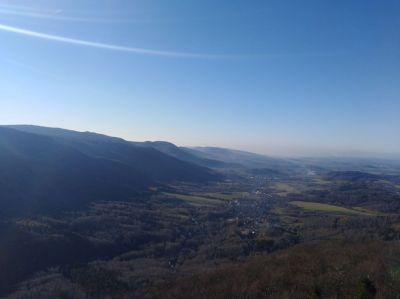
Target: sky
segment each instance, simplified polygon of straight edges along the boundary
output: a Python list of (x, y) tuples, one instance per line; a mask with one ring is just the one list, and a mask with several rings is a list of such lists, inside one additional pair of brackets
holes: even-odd
[(31, 124), (97, 132), (133, 140), (165, 140), (184, 146), (221, 146), (275, 155), (400, 155), (400, 1), (342, 0), (275, 0), (238, 1), (234, 0), (106, 0), (31, 0), (10, 1), (0, 0), (0, 124)]

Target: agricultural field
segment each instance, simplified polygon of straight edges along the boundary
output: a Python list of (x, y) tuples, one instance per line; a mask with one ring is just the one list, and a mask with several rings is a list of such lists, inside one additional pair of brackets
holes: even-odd
[(248, 196), (249, 194), (249, 192), (240, 192), (220, 193), (210, 193), (204, 192), (206, 193), (199, 192), (195, 192), (194, 195), (208, 198), (217, 199), (225, 201), (227, 201), (244, 198)]
[(276, 194), (281, 196), (285, 196), (291, 193), (297, 193), (299, 192), (298, 188), (294, 187), (293, 184), (291, 184), (284, 182), (277, 182), (273, 184), (272, 189), (273, 187), (276, 191)]
[(296, 201), (291, 201), (290, 204), (305, 210), (311, 211), (322, 212), (332, 213), (339, 214), (343, 214), (363, 216), (372, 216), (377, 215), (377, 213), (366, 209), (358, 208), (347, 208), (333, 205), (314, 202)]
[(226, 199), (214, 197), (195, 195), (187, 194), (171, 193), (165, 192), (162, 194), (168, 197), (178, 199), (189, 203), (193, 205), (200, 206), (211, 206), (223, 204), (223, 203)]

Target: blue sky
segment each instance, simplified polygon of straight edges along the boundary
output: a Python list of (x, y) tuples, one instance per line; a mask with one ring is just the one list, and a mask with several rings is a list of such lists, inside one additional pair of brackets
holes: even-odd
[(238, 148), (262, 153), (287, 155), (388, 153), (400, 155), (400, 17), (400, 1), (378, 1), (363, 0), (245, 1), (133, 0), (93, 1), (64, 0), (0, 1), (0, 124), (34, 124), (100, 132), (133, 140), (167, 140), (180, 145), (208, 145)]

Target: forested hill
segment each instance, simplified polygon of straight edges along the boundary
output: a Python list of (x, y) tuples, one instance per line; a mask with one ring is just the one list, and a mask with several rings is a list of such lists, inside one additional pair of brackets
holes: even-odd
[(21, 127), (21, 129), (31, 128), (31, 132), (5, 127), (0, 127), (0, 162), (2, 166), (0, 170), (0, 213), (8, 215), (18, 213), (61, 210), (81, 206), (93, 200), (128, 200), (145, 191), (150, 187), (174, 181), (202, 182), (219, 178), (217, 174), (206, 168), (171, 157), (152, 148), (137, 147), (121, 139), (109, 137), (91, 133), (82, 133), (64, 130), (43, 128), (36, 127)]

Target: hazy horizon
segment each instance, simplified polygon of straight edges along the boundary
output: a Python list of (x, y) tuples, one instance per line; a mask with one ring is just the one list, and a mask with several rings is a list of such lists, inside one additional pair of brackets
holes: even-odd
[(253, 3), (225, 1), (184, 2), (180, 1), (116, 1), (99, 3), (95, 1), (8, 1), (0, 0), (0, 35), (2, 55), (0, 59), (0, 124), (30, 124), (101, 133), (134, 141), (161, 140), (184, 146), (213, 146), (238, 149), (269, 155), (292, 156), (381, 156), (400, 157), (400, 58), (400, 21), (398, 17), (400, 2), (391, 0), (380, 3), (373, 1), (337, 1), (333, 3), (317, 1), (257, 1)]
[(35, 126), (69, 130), (80, 132), (86, 132), (105, 135), (107, 136), (121, 138), (127, 141), (140, 142), (144, 142), (148, 141), (153, 142), (159, 141), (172, 143), (180, 147), (187, 147), (191, 148), (204, 147), (216, 147), (244, 151), (269, 156), (287, 158), (367, 158), (390, 159), (400, 160), (400, 156), (394, 153), (359, 151), (339, 151), (332, 149), (321, 149), (317, 148), (311, 149), (299, 149), (281, 148), (271, 145), (267, 148), (250, 148), (245, 145), (238, 145), (210, 144), (192, 143), (194, 144), (174, 142), (173, 140), (161, 139), (136, 139), (121, 135), (116, 135), (112, 133), (90, 130), (92, 129), (78, 128), (78, 129), (55, 126), (50, 126), (38, 124), (5, 124), (1, 123), (0, 126)]

